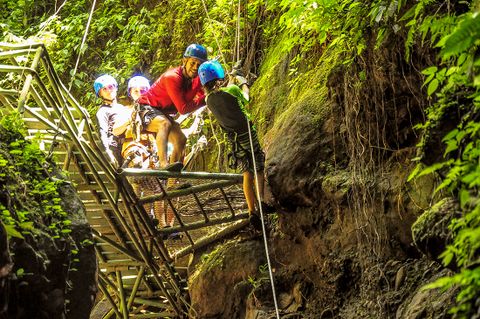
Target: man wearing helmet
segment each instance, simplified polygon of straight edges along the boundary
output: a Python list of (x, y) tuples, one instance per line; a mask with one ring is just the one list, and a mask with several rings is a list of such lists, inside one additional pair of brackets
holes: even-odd
[(102, 98), (102, 104), (96, 114), (97, 121), (99, 128), (101, 141), (111, 162), (117, 165), (122, 165), (121, 147), (122, 143), (121, 139), (113, 135), (113, 127), (118, 114), (124, 111), (124, 107), (122, 105), (118, 104), (116, 98), (118, 85), (116, 80), (111, 76), (106, 74), (97, 78), (94, 83), (94, 89), (97, 97)]
[[(236, 85), (230, 85), (226, 87), (222, 87), (225, 74), (221, 64), (215, 60), (205, 62), (201, 65), (198, 71), (199, 77), (207, 95), (206, 100), (207, 106), (217, 120), (222, 129), (227, 132), (231, 148), (231, 152), (229, 156), (230, 167), (234, 169), (240, 169), (243, 174), (243, 188), (249, 212), (249, 216), (250, 222), (256, 229), (261, 230), (261, 221), (259, 217), (259, 209), (255, 194), (254, 170), (256, 170), (257, 174), (257, 185), (260, 196), (259, 200), (266, 213), (272, 212), (273, 208), (263, 202), (264, 180), (263, 176), (265, 156), (259, 143), (256, 131), (250, 121), (248, 113), (244, 107), (248, 102), (245, 96), (248, 87), (241, 89)], [(246, 87), (246, 82), (241, 84)]]
[(147, 122), (149, 118), (161, 115), (161, 121), (157, 121), (152, 125), (157, 133), (158, 155), (161, 166), (167, 166), (167, 147), (169, 141), (173, 146), (173, 152), (170, 159), (171, 163), (182, 162), (183, 158), (186, 139), (178, 123), (174, 121), (172, 117), (178, 113), (185, 114), (194, 111), (203, 105), (205, 96), (198, 77), (198, 68), (203, 62), (207, 60), (207, 52), (205, 48), (198, 44), (193, 44), (188, 46), (183, 56), (182, 65), (178, 67), (171, 69), (162, 74), (152, 87), (139, 98), (138, 102), (145, 109), (144, 116)]

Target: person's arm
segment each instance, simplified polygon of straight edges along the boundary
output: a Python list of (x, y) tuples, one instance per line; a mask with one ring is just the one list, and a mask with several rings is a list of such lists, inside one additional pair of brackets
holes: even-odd
[(239, 86), (241, 88), (242, 92), (243, 95), (246, 100), (248, 101), (250, 100), (249, 93), (249, 88), (247, 84), (245, 83)]
[(97, 122), (99, 127), (100, 139), (105, 150), (109, 158), (112, 163), (116, 163), (114, 154), (113, 153), (109, 146), (110, 146), (110, 139), (108, 135), (108, 114), (106, 108), (102, 108), (102, 106), (96, 114), (97, 120)]
[(205, 95), (202, 90), (192, 101), (186, 101), (184, 92), (181, 89), (181, 85), (177, 79), (169, 79), (165, 84), (166, 91), (175, 106), (177, 110), (180, 114), (185, 114), (193, 111), (197, 109), (201, 106), (205, 104)]
[(243, 76), (239, 74), (238, 75), (238, 70), (234, 70), (229, 76), (229, 80), (228, 85), (232, 85), (233, 84), (238, 86), (242, 91), (242, 93), (246, 100), (249, 100), (249, 88), (247, 79)]
[(116, 136), (119, 136), (125, 133), (125, 132), (131, 123), (132, 121), (131, 116), (132, 118), (133, 110), (131, 109), (127, 109), (126, 107), (125, 111), (120, 114), (118, 114), (114, 124), (112, 133)]
[(137, 103), (142, 104), (146, 104), (156, 107), (154, 106), (158, 106), (156, 94), (156, 85), (152, 85), (152, 87), (144, 93), (138, 98)]

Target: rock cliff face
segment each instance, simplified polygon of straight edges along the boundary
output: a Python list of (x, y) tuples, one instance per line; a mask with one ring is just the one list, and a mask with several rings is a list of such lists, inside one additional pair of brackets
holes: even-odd
[(17, 131), (0, 126), (0, 177), (1, 181), (0, 204), (2, 211), (2, 219), (0, 231), (0, 318), (88, 318), (96, 291), (96, 261), (90, 228), (86, 219), (83, 205), (72, 186), (45, 160), (44, 155), (37, 150)]
[[(413, 130), (413, 124), (421, 122), (426, 99), (419, 84), (424, 61), (414, 59), (408, 64), (403, 60), (401, 42), (393, 39), (378, 50), (368, 49), (363, 60), (346, 67), (339, 63), (341, 56), (334, 52), (323, 52), (309, 60), (319, 62), (302, 65), (306, 74), (292, 86), (286, 85), (293, 79), (288, 74), (289, 56), (274, 55), (271, 47), (264, 63), (269, 69), (264, 68), (252, 89), (256, 114), (267, 155), (266, 175), (272, 195), (271, 202), (277, 207), (277, 216), (270, 216), (269, 244), (279, 306), (283, 314), (289, 314), (290, 318), (445, 318), (455, 292), (421, 291), (420, 287), (446, 273), (436, 261), (423, 256), (412, 240), (411, 226), (430, 204), (435, 180), (430, 177), (407, 183), (418, 137)], [(214, 252), (214, 259), (223, 261), (214, 264), (211, 259), (197, 265), (197, 274), (191, 278), (191, 296), (198, 318), (268, 318), (272, 315), (273, 299), (263, 260), (264, 250), (258, 239), (240, 237)], [(427, 245), (444, 245), (448, 234), (431, 234), (424, 228), (445, 230), (446, 218), (454, 215), (454, 204), (447, 207), (448, 211), (416, 227), (416, 242), (429, 257)], [(238, 264), (246, 273), (231, 274), (225, 265)], [(247, 250), (240, 248), (246, 245), (256, 248)], [(270, 59), (279, 59), (274, 64)]]

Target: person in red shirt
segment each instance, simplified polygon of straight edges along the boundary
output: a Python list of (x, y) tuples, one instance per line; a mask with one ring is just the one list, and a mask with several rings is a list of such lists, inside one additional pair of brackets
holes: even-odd
[(138, 101), (145, 111), (143, 113), (145, 118), (157, 118), (150, 125), (155, 125), (157, 134), (157, 144), (161, 145), (158, 149), (159, 162), (161, 166), (167, 166), (167, 150), (168, 142), (172, 143), (173, 147), (173, 152), (170, 157), (170, 163), (182, 162), (186, 143), (186, 138), (177, 122), (171, 117), (178, 113), (183, 114), (189, 113), (196, 110), (205, 104), (205, 95), (198, 77), (198, 69), (201, 64), (207, 60), (207, 51), (202, 45), (196, 44), (192, 44), (187, 47), (183, 56), (182, 65), (178, 67), (168, 70), (160, 76), (147, 92), (143, 93)]

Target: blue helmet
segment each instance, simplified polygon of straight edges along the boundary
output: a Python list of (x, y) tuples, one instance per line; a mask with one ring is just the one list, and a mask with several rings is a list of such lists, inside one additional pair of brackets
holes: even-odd
[(118, 86), (117, 81), (110, 75), (106, 74), (97, 78), (94, 83), (94, 88), (97, 98), (99, 95), (99, 90), (109, 85), (114, 85), (116, 89)]
[(149, 89), (150, 88), (150, 84), (148, 79), (142, 76), (134, 76), (128, 81), (127, 88), (127, 93), (129, 97), (130, 95), (130, 90), (132, 87), (136, 87)]
[(207, 55), (207, 51), (205, 47), (199, 44), (190, 44), (186, 49), (183, 56), (184, 57), (186, 58), (191, 57), (199, 59), (202, 63), (208, 59)]
[(224, 69), (223, 68), (220, 63), (216, 60), (210, 60), (212, 61), (208, 61), (201, 64), (198, 70), (198, 74), (200, 79), (201, 84), (204, 85), (209, 82), (213, 80), (220, 79), (224, 79), (225, 75)]

